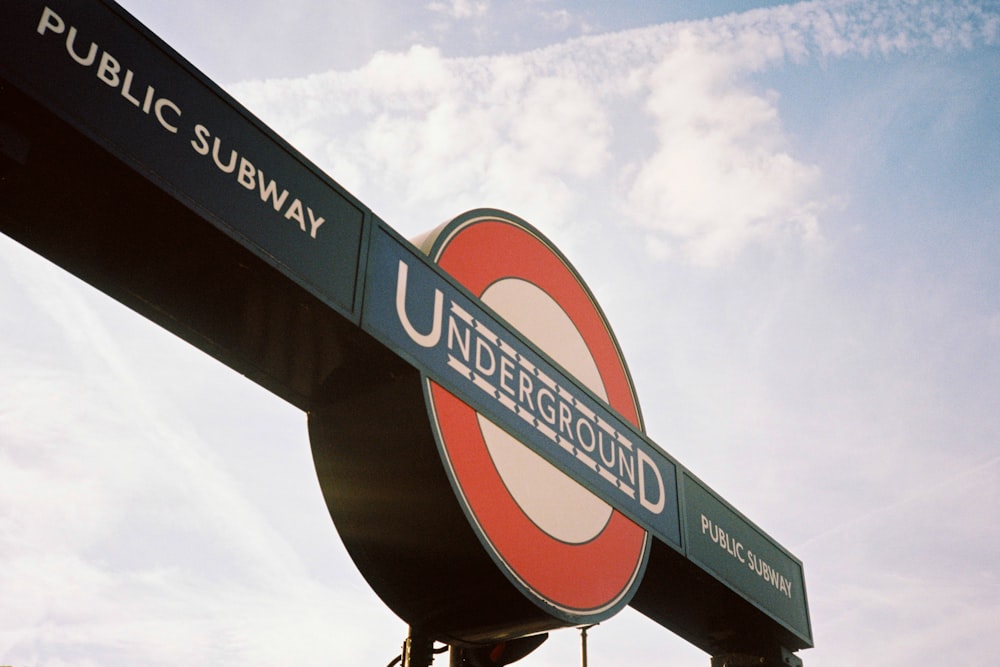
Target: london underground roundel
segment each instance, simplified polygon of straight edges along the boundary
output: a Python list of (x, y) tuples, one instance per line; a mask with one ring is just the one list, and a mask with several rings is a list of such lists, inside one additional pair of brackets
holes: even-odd
[[(433, 380), (425, 378), (425, 394), (438, 446), (455, 491), (480, 540), (511, 581), (540, 606), (573, 622), (599, 621), (617, 612), (633, 595), (648, 556), (649, 540), (647, 532)], [(580, 382), (629, 421), (641, 428), (640, 412), (628, 371), (608, 323), (589, 290), (563, 256), (529, 224), (507, 213), (481, 209), (459, 217), (417, 242), (430, 258)], [(535, 382), (507, 368), (501, 386), (545, 417), (547, 409), (553, 428), (560, 428), (558, 413)], [(490, 370), (498, 361), (488, 357), (476, 358), (476, 364)]]

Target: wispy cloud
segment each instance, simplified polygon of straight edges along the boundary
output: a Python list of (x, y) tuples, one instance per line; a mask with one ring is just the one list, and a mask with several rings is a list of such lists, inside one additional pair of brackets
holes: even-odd
[[(726, 262), (748, 246), (795, 239), (807, 244), (822, 237), (822, 213), (831, 198), (818, 167), (797, 156), (783, 131), (777, 94), (761, 86), (753, 76), (788, 63), (848, 57), (888, 57), (922, 48), (954, 49), (997, 40), (998, 19), (973, 5), (960, 3), (917, 7), (908, 3), (811, 2), (719, 18), (579, 39), (557, 46), (516, 55), (449, 60), (434, 49), (415, 47), (404, 53), (381, 54), (356, 72), (319, 74), (306, 79), (245, 83), (233, 88), (237, 95), (389, 219), (405, 228), (414, 210), (434, 212), (426, 226), (467, 206), (492, 205), (509, 208), (528, 218), (557, 225), (596, 209), (588, 194), (600, 182), (616, 182), (624, 206), (614, 214), (646, 233), (651, 251), (710, 266)], [(634, 127), (612, 126), (611, 119), (624, 108), (642, 109)], [(614, 149), (622, 141), (639, 148), (624, 154)]]
[(760, 35), (761, 50), (741, 39), (741, 47), (727, 54), (691, 31), (679, 31), (673, 49), (650, 68), (645, 80), (648, 93), (644, 104), (658, 140), (651, 154), (638, 163), (626, 197), (630, 218), (649, 232), (654, 248), (666, 253), (677, 248), (693, 262), (714, 265), (734, 255), (748, 244), (786, 230), (810, 240), (818, 236), (819, 188), (820, 174), (817, 168), (799, 161), (788, 152), (773, 94), (755, 92), (751, 87), (733, 81), (744, 71), (746, 53), (758, 55), (769, 46), (764, 35)]
[[(373, 606), (369, 592), (315, 580), (288, 541), (228, 470), (234, 465), (220, 458), (218, 444), (207, 442), (135, 368), (135, 363), (94, 305), (107, 300), (80, 291), (74, 280), (7, 241), (0, 246), (3, 345), (0, 352), (0, 578), (5, 603), (0, 606), (0, 656), (19, 664), (65, 664), (84, 652), (92, 664), (175, 664), (179, 661), (242, 664), (309, 663), (320, 644), (331, 660), (347, 663), (364, 650), (365, 629), (349, 638), (330, 636), (326, 628), (364, 617)], [(32, 336), (6, 335), (28, 327)], [(322, 529), (335, 530), (323, 516)], [(317, 498), (317, 514), (326, 514)]]
[(489, 9), (489, 4), (488, 0), (448, 0), (447, 2), (435, 0), (429, 3), (428, 7), (431, 11), (438, 12), (453, 18), (462, 19), (484, 15)]

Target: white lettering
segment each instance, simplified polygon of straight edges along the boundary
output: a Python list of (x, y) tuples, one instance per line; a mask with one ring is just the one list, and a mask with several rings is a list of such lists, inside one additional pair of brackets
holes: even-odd
[[(660, 514), (663, 510), (665, 506), (666, 497), (663, 479), (659, 470), (654, 461), (641, 449), (636, 448), (636, 452), (638, 460), (639, 476), (639, 494), (640, 504), (649, 511), (655, 514)], [(656, 502), (651, 502), (646, 483), (646, 470), (651, 470), (655, 478), (657, 489), (657, 498)]]
[[(576, 465), (584, 466), (580, 471), (599, 484), (611, 483), (608, 493), (620, 493), (628, 497), (634, 506), (637, 500), (643, 511), (658, 515), (665, 512), (668, 498), (666, 485), (654, 452), (638, 447), (618, 432), (619, 427), (605, 419), (589, 405), (575, 397), (572, 384), (559, 382), (491, 330), (488, 322), (480, 322), (457, 302), (452, 300), (447, 311), (447, 367), (458, 376), (456, 381), (473, 383), (477, 396), (489, 396), (522, 421), (515, 421), (519, 428), (525, 422), (543, 437), (524, 443), (533, 449), (546, 446), (546, 440), (556, 444), (571, 455)], [(434, 347), (440, 343), (444, 307), (442, 291), (435, 290), (434, 314), (430, 325), (425, 325), (426, 317), (420, 318), (421, 328), (431, 327), (429, 332), (420, 332), (410, 321), (407, 306), (408, 265), (400, 260), (397, 277), (396, 308), (399, 320), (410, 339), (425, 347)], [(718, 540), (738, 558), (743, 556), (743, 547), (724, 536), (720, 538), (717, 529), (712, 538)], [(416, 303), (427, 304), (427, 295), (421, 295)], [(710, 530), (707, 522), (703, 530)]]
[(284, 214), (285, 219), (298, 221), (301, 230), (306, 232), (306, 226), (303, 214), (303, 209), (301, 201), (297, 198), (295, 198)]
[(283, 189), (280, 196), (277, 195), (277, 185), (274, 180), (269, 180), (265, 186), (264, 181), (265, 177), (263, 171), (258, 168), (257, 172), (261, 201), (266, 203), (270, 198), (275, 211), (280, 211), (284, 204), (284, 202), (288, 195), (288, 191)]
[(162, 127), (175, 134), (179, 131), (177, 126), (168, 122), (163, 115), (164, 106), (170, 108), (178, 118), (181, 116), (181, 110), (173, 102), (166, 98), (161, 98), (156, 101), (154, 108), (155, 114)]
[(143, 101), (142, 108), (143, 112), (148, 115), (152, 107), (152, 103), (155, 93), (155, 89), (151, 86), (147, 86), (146, 94)]
[(215, 137), (214, 140), (212, 150), (212, 156), (215, 163), (218, 168), (225, 173), (232, 173), (236, 168), (238, 154), (236, 150), (231, 150), (228, 162), (224, 165), (221, 161), (219, 155), (221, 141), (219, 137)]
[(556, 421), (555, 402), (555, 397), (549, 389), (542, 387), (537, 393), (538, 410), (545, 421), (551, 425), (555, 425)]
[(490, 376), (496, 371), (496, 357), (492, 348), (484, 338), (477, 337), (475, 347), (476, 351), (475, 360), (475, 368), (484, 376)]
[(311, 238), (315, 239), (319, 228), (326, 220), (322, 217), (317, 217), (311, 208), (307, 206), (307, 211), (310, 222), (310, 234)]
[(565, 434), (570, 441), (573, 441), (571, 428), (572, 414), (568, 405), (563, 402), (559, 402), (559, 423), (558, 430), (561, 434)]
[(599, 449), (599, 454), (602, 462), (610, 469), (614, 468), (616, 448), (613, 440), (606, 438), (603, 430), (600, 434)]
[(443, 298), (442, 292), (435, 288), (434, 293), (433, 324), (430, 332), (426, 334), (418, 333), (411, 323), (406, 311), (406, 295), (407, 289), (408, 265), (400, 259), (398, 267), (396, 295), (395, 299), (397, 315), (401, 324), (408, 335), (414, 342), (423, 347), (428, 348), (434, 347), (440, 341), (442, 324)]
[(619, 472), (618, 477), (623, 480), (627, 477), (630, 485), (635, 486), (636, 475), (635, 456), (631, 456), (620, 448), (616, 449), (618, 454)]
[[(257, 193), (262, 203), (267, 204), (286, 219), (296, 221), (301, 232), (307, 231), (306, 217), (308, 215), (310, 236), (315, 239), (320, 226), (324, 224), (325, 219), (317, 214), (312, 208), (304, 205), (301, 199), (290, 196), (288, 190), (281, 188), (275, 180), (266, 178), (264, 173), (249, 159), (234, 148), (230, 148), (227, 155), (223, 140), (218, 136), (213, 137), (212, 133), (205, 125), (198, 123), (194, 127), (190, 145), (197, 154), (204, 156), (211, 156), (212, 163), (222, 174), (235, 174), (235, 181), (246, 190)], [(167, 119), (163, 113), (168, 108), (179, 118), (181, 113), (179, 108), (168, 99), (158, 99), (154, 107), (156, 116), (165, 129), (175, 133), (178, 127)], [(125, 81), (130, 81), (131, 71), (127, 71)], [(147, 92), (147, 102), (151, 96), (151, 92)]]
[(191, 145), (196, 152), (202, 155), (208, 155), (210, 149), (209, 146), (208, 139), (211, 135), (209, 130), (203, 125), (199, 123), (195, 127), (194, 132), (196, 139), (191, 140)]
[(117, 60), (108, 53), (103, 52), (101, 58), (97, 73), (98, 78), (111, 87), (116, 88), (119, 82), (118, 74), (121, 68)]
[(515, 389), (510, 383), (513, 378), (514, 363), (507, 355), (502, 355), (500, 359), (500, 364), (499, 383), (500, 389), (511, 396), (515, 396)]
[(140, 105), (140, 101), (131, 94), (131, 88), (134, 75), (131, 70), (127, 70), (124, 79), (121, 91), (121, 96), (138, 108)]
[[(60, 15), (48, 7), (44, 7), (36, 27), (37, 34), (43, 36), (50, 34), (63, 35), (63, 45), (70, 59), (81, 66), (90, 68), (100, 82), (113, 89), (133, 107), (154, 118), (161, 128), (172, 134), (178, 134), (183, 113), (179, 105), (167, 97), (158, 97), (154, 85), (138, 83), (142, 78), (110, 53), (101, 49), (99, 43), (82, 41), (77, 27), (67, 24)], [(307, 232), (312, 239), (317, 239), (319, 228), (326, 223), (325, 217), (297, 197), (292, 196), (274, 180), (266, 178), (264, 172), (233, 147), (226, 156), (220, 137), (214, 137), (206, 126), (201, 123), (194, 125), (190, 146), (198, 154), (204, 156), (211, 154), (212, 161), (220, 173), (234, 175), (237, 183), (247, 190), (257, 191), (261, 202), (269, 205), (287, 220), (296, 221), (301, 232)]]
[(580, 418), (582, 419), (577, 420), (576, 427), (577, 440), (582, 448), (588, 452), (594, 452), (596, 445), (596, 438), (594, 428), (589, 420)]
[(62, 18), (54, 12), (49, 7), (45, 7), (37, 27), (37, 34), (44, 35), (47, 30), (51, 30), (56, 33), (61, 35), (65, 30), (65, 24)]
[(534, 382), (532, 377), (521, 371), (518, 380), (518, 401), (527, 406), (531, 411), (535, 410), (532, 400), (534, 386)]
[(237, 178), (238, 183), (248, 190), (252, 191), (256, 188), (256, 183), (255, 179), (256, 169), (250, 161), (244, 157), (241, 157), (239, 170)]
[(77, 54), (75, 48), (75, 43), (77, 35), (77, 29), (71, 26), (66, 41), (66, 49), (71, 58), (79, 64), (88, 67), (94, 63), (98, 49), (98, 44), (91, 42), (86, 56), (82, 57)]
[[(178, 133), (177, 121), (181, 116), (181, 110), (178, 105), (166, 98), (156, 99), (154, 86), (148, 84), (141, 100), (133, 91), (135, 74), (131, 69), (123, 69), (121, 62), (107, 51), (102, 52), (98, 44), (92, 41), (88, 45), (85, 55), (81, 53), (77, 44), (79, 33), (75, 26), (67, 26), (64, 20), (49, 8), (45, 7), (35, 31), (41, 36), (47, 33), (66, 34), (65, 43), (66, 52), (73, 61), (84, 67), (92, 67), (97, 61), (96, 77), (109, 87), (119, 89), (119, 94), (133, 106), (140, 109), (148, 116), (152, 111), (162, 127), (172, 133)], [(172, 117), (168, 119), (166, 110), (172, 112)], [(100, 59), (96, 58), (100, 51)]]
[(470, 363), (470, 327), (465, 327), (461, 332), (459, 329), (458, 318), (450, 317), (448, 323), (448, 335), (447, 346), (449, 351), (454, 351), (457, 345), (459, 352), (466, 363)]

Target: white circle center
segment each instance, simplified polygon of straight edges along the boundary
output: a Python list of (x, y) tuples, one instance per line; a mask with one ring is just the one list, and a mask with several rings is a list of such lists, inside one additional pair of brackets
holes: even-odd
[[(477, 415), (486, 445), (501, 478), (517, 504), (541, 530), (560, 541), (577, 544), (589, 541), (598, 536), (609, 520), (612, 510), (610, 506), (546, 460), (483, 416)], [(565, 311), (545, 292), (535, 285), (522, 279), (508, 278), (492, 284), (482, 295), (482, 300), (508, 321), (526, 337), (597, 395), (607, 401), (606, 392), (597, 367), (581, 335)]]

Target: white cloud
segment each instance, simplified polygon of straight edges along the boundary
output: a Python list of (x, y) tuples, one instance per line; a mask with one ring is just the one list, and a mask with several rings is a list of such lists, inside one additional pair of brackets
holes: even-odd
[[(541, 71), (528, 59), (511, 57), (445, 60), (437, 50), (415, 47), (405, 54), (381, 54), (364, 68), (346, 75), (331, 73), (303, 82), (282, 82), (246, 85), (238, 91), (261, 113), (273, 115), (278, 130), (288, 136), (304, 135), (318, 149), (319, 126), (346, 128), (342, 134), (326, 130), (327, 143), (318, 160), (329, 165), (331, 173), (383, 215), (393, 214), (378, 205), (378, 200), (391, 200), (395, 211), (440, 209), (443, 213), (424, 222), (428, 227), (468, 207), (483, 205), (499, 206), (557, 221), (565, 217), (572, 197), (566, 180), (596, 178), (609, 159), (610, 123), (598, 92), (575, 76)], [(291, 90), (311, 102), (287, 107)], [(344, 105), (345, 97), (356, 101), (357, 107)]]
[[(818, 236), (818, 169), (795, 159), (788, 151), (773, 98), (733, 81), (746, 63), (743, 49), (730, 53), (717, 50), (712, 42), (687, 31), (679, 32), (674, 48), (650, 69), (644, 87), (647, 92), (646, 109), (652, 119), (658, 143), (651, 155), (639, 164), (628, 190), (627, 205), (631, 218), (650, 233), (655, 245), (666, 250), (677, 247), (695, 263), (716, 264), (737, 254), (746, 245), (788, 230), (807, 239)], [(766, 49), (747, 49), (759, 57)], [(774, 40), (751, 40), (768, 43)]]
[[(9, 241), (0, 246), (0, 331), (4, 332), (0, 349), (0, 532), (0, 587), (6, 604), (0, 605), (0, 657), (9, 664), (74, 664), (82, 652), (96, 664), (273, 664), (290, 660), (298, 664), (316, 664), (317, 655), (345, 665), (371, 646), (387, 646), (377, 631), (393, 619), (363, 587), (317, 580), (288, 541), (289, 526), (275, 524), (257, 503), (259, 490), (234, 477), (252, 442), (227, 443), (236, 460), (225, 460), (223, 443), (206, 441), (188, 417), (179, 416), (156, 384), (143, 374), (162, 362), (187, 394), (212, 397), (208, 420), (224, 412), (236, 419), (242, 407), (227, 400), (236, 397), (197, 367), (198, 352), (173, 361), (167, 338), (180, 348), (188, 347), (117, 306), (80, 288), (76, 281)], [(298, 524), (307, 516), (317, 521), (315, 529), (337, 541), (317, 489), (309, 512), (296, 507), (294, 516), (279, 515), (282, 524)], [(302, 415), (299, 439), (287, 432), (273, 446), (280, 462), (296, 456), (286, 448), (294, 443), (309, 461)], [(159, 360), (137, 358), (131, 333), (147, 339)], [(280, 464), (272, 461), (264, 475), (271, 494), (281, 483)], [(345, 636), (329, 629), (363, 620), (366, 625)], [(211, 364), (241, 386), (246, 379)], [(267, 420), (268, 409), (256, 406), (254, 417)], [(307, 480), (314, 474), (309, 462), (302, 473)], [(341, 553), (341, 568), (351, 568)]]
[[(580, 39), (520, 55), (448, 60), (436, 50), (415, 46), (405, 53), (379, 54), (364, 68), (347, 74), (331, 73), (300, 80), (243, 84), (235, 92), (287, 136), (305, 136), (314, 156), (350, 189), (395, 224), (405, 228), (416, 210), (429, 212), (427, 226), (472, 205), (502, 206), (553, 226), (597, 208), (587, 193), (606, 180), (617, 182), (625, 204), (619, 213), (648, 236), (650, 249), (704, 265), (723, 264), (753, 244), (766, 246), (792, 239), (807, 243), (821, 237), (821, 215), (832, 193), (824, 193), (820, 169), (796, 155), (782, 128), (779, 96), (755, 83), (754, 75), (789, 61), (907, 52), (917, 48), (956, 48), (975, 40), (996, 39), (996, 19), (959, 3), (915, 11), (906, 3), (872, 6), (862, 2), (811, 2), (713, 19)], [(643, 126), (611, 128), (610, 117), (625, 106), (644, 109)], [(654, 141), (624, 154), (616, 146), (644, 133)], [(473, 13), (473, 4), (439, 4), (438, 10), (464, 15)], [(328, 137), (324, 151), (319, 146), (323, 132)]]
[(380, 52), (361, 70), (354, 76), (369, 95), (383, 103), (388, 102), (390, 107), (410, 109), (428, 104), (436, 97), (447, 94), (455, 85), (453, 75), (447, 63), (437, 49), (415, 46), (404, 54)]
[[(551, 11), (545, 11), (541, 12), (542, 19), (555, 29), (561, 31), (567, 31), (576, 24), (577, 18), (571, 13), (563, 8)], [(583, 26), (582, 32), (587, 33), (587, 26)]]

